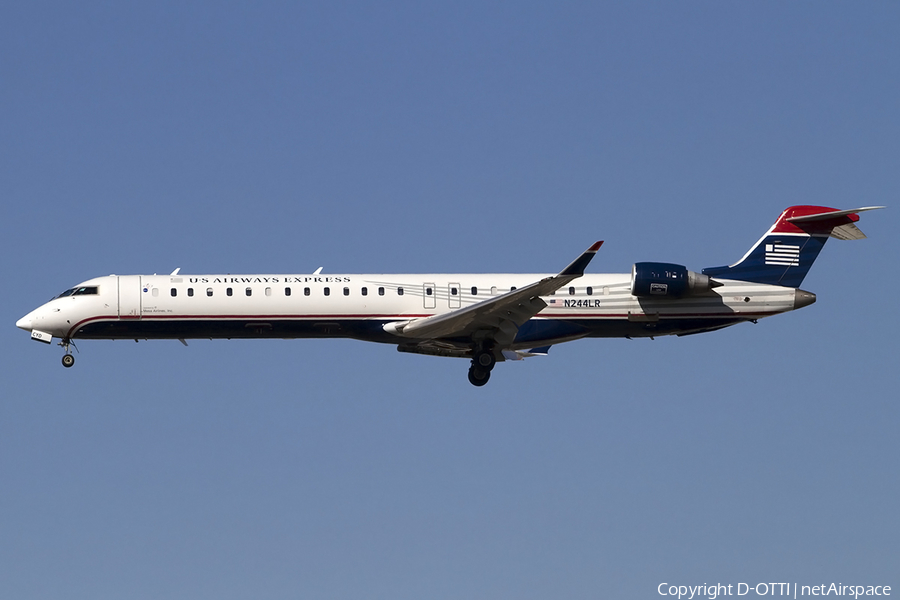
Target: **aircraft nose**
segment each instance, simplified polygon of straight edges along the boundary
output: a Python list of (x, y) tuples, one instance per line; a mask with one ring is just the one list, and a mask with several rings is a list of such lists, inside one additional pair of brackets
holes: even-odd
[(29, 314), (24, 317), (20, 319), (16, 322), (16, 327), (28, 331), (32, 331), (32, 321), (31, 314)]

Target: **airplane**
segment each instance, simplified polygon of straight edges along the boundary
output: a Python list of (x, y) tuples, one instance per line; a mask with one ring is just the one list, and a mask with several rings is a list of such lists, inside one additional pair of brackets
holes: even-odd
[(596, 242), (557, 274), (376, 274), (322, 275), (321, 268), (308, 275), (181, 275), (178, 268), (169, 275), (112, 275), (91, 279), (68, 289), (20, 319), (15, 326), (30, 332), (33, 340), (49, 344), (55, 336), (65, 351), (61, 364), (70, 368), (75, 361), (70, 349), (75, 339), (174, 339), (186, 345), (188, 339), (293, 338), (347, 338), (395, 345), (402, 352), (469, 359), (468, 380), (477, 387), (486, 384), (496, 363), (546, 355), (552, 345), (585, 338), (632, 338), (700, 334), (802, 308), (815, 302), (816, 295), (799, 287), (829, 237), (848, 241), (867, 237), (856, 226), (860, 213), (884, 206), (844, 210), (815, 206), (793, 206), (788, 208), (738, 262), (695, 272), (675, 263), (635, 262), (630, 274), (585, 274), (585, 269), (604, 242)]

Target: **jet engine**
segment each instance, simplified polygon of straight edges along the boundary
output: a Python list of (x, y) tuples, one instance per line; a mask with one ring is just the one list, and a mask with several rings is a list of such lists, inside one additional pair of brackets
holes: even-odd
[(705, 275), (688, 270), (685, 266), (666, 263), (642, 262), (633, 264), (631, 290), (632, 295), (639, 297), (659, 297), (678, 298), (706, 293), (722, 284), (711, 279)]

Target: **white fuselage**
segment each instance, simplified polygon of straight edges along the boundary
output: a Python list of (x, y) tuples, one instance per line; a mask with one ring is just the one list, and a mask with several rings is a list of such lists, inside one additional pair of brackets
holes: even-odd
[[(45, 332), (62, 339), (162, 339), (275, 337), (279, 338), (344, 337), (398, 344), (410, 341), (384, 330), (384, 324), (450, 312), (488, 299), (549, 276), (545, 274), (489, 274), (242, 275), (106, 276), (84, 282), (76, 288), (96, 291), (55, 298), (25, 316), (16, 324), (23, 329)], [(548, 306), (523, 326), (509, 350), (528, 348), (583, 337), (635, 337), (702, 332), (795, 309), (797, 291), (792, 288), (728, 280), (707, 294), (679, 299), (637, 298), (630, 293), (630, 274), (586, 274), (541, 300)]]

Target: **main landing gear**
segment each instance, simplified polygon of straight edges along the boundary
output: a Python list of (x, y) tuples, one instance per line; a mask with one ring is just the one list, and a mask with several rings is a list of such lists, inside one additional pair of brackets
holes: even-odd
[(73, 366), (75, 362), (75, 357), (71, 353), (69, 346), (75, 347), (73, 343), (68, 339), (64, 339), (58, 344), (64, 348), (65, 352), (64, 356), (62, 358), (62, 365), (67, 368), (69, 368)]
[(472, 362), (468, 372), (468, 378), (471, 384), (479, 387), (485, 385), (489, 380), (491, 371), (495, 365), (496, 361), (494, 354), (489, 349), (479, 348), (474, 351)]

